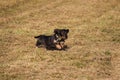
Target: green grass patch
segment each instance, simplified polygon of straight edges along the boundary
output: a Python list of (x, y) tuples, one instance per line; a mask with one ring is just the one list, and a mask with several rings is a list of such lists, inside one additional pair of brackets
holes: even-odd
[(73, 61), (72, 66), (78, 67), (76, 68), (81, 68), (86, 67), (86, 63), (79, 61), (81, 62), (76, 61), (78, 62), (74, 62)]
[(107, 56), (110, 56), (111, 54), (111, 52), (110, 51), (106, 51), (103, 53)]

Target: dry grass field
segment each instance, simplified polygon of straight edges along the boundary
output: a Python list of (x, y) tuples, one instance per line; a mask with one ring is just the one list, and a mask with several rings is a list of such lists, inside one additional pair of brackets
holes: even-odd
[[(0, 0), (0, 80), (119, 80), (120, 78), (120, 0)], [(55, 28), (66, 28), (70, 29), (69, 37), (66, 43), (69, 47), (69, 49), (65, 51), (48, 51), (43, 48), (36, 48), (35, 44), (36, 40), (33, 37), (40, 34), (44, 34), (48, 35), (52, 34)]]

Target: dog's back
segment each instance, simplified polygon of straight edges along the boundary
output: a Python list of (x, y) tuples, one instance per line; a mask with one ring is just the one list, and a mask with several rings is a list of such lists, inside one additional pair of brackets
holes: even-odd
[(45, 35), (40, 35), (38, 36), (33, 37), (37, 39), (39, 39), (37, 38), (41, 39), (47, 36)]
[(46, 46), (50, 46), (51, 45), (52, 47), (53, 42), (52, 38), (53, 36), (40, 35), (38, 36), (33, 37), (37, 39), (37, 41), (36, 46), (39, 47), (44, 45), (46, 48)]

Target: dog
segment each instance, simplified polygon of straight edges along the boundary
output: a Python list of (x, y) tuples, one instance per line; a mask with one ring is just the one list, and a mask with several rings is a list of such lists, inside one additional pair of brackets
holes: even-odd
[(69, 29), (54, 29), (54, 34), (49, 36), (45, 35), (41, 35), (33, 37), (37, 39), (36, 45), (39, 49), (39, 47), (44, 47), (48, 50), (65, 50), (67, 47), (68, 46), (64, 44), (66, 39), (68, 38)]

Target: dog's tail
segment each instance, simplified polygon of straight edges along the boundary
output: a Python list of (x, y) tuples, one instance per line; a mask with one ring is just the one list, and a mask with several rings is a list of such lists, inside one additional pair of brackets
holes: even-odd
[(34, 36), (34, 38), (42, 38), (46, 36), (44, 35), (40, 35), (38, 36)]
[(41, 36), (34, 36), (34, 38), (39, 38)]

